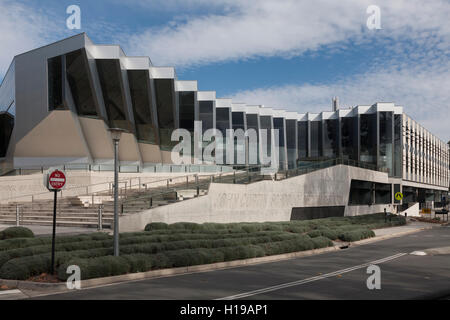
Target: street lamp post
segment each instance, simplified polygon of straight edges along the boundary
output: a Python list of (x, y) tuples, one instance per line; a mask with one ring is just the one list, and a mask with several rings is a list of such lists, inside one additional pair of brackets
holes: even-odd
[(107, 130), (110, 132), (113, 141), (114, 147), (114, 256), (119, 256), (119, 227), (118, 206), (118, 147), (122, 132), (123, 133), (127, 131), (119, 128), (111, 128)]

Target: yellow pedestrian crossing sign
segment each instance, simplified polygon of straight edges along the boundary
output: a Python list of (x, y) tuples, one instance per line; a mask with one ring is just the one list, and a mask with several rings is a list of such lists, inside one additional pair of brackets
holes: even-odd
[(396, 194), (395, 192), (395, 198), (396, 200), (401, 201), (403, 198), (403, 194), (401, 192), (397, 192)]

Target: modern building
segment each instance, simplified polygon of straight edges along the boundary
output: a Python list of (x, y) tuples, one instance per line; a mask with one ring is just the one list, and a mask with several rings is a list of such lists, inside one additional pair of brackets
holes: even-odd
[[(403, 203), (419, 202), (425, 205), (427, 201), (439, 202), (449, 187), (449, 152), (447, 144), (404, 113), (403, 107), (390, 103), (376, 103), (370, 106), (358, 106), (340, 110), (334, 98), (332, 111), (303, 114), (234, 102), (230, 99), (217, 98), (214, 91), (199, 91), (197, 82), (178, 80), (174, 67), (154, 67), (149, 57), (128, 57), (118, 45), (95, 45), (85, 33), (77, 35), (14, 57), (0, 87), (0, 170), (5, 173), (21, 169), (62, 165), (75, 167), (112, 168), (113, 158), (113, 146), (108, 128), (115, 127), (126, 129), (119, 146), (120, 167), (140, 172), (148, 170), (164, 170), (164, 165), (171, 165), (171, 150), (176, 142), (171, 141), (171, 132), (178, 127), (194, 132), (196, 120), (202, 122), (202, 133), (209, 129), (218, 129), (225, 138), (222, 146), (225, 165), (230, 164), (226, 159), (227, 129), (254, 129), (258, 132), (256, 144), (248, 139), (234, 142), (236, 150), (245, 150), (244, 164), (251, 163), (252, 150), (256, 150), (256, 162), (261, 163), (262, 156), (261, 129), (278, 129), (278, 155), (281, 170), (306, 166), (314, 162), (336, 159), (348, 160), (370, 169), (388, 172), (389, 184), (375, 188), (372, 182), (352, 181), (350, 202), (364, 204), (374, 200), (372, 194), (377, 192), (376, 201), (394, 202), (393, 193), (400, 191), (404, 194)], [(271, 144), (275, 142), (269, 131), (267, 139), (269, 157)]]

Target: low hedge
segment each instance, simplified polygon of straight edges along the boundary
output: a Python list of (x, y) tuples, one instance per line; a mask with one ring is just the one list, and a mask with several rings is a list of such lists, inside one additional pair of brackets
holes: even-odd
[(87, 279), (101, 277), (110, 276), (132, 272), (142, 272), (156, 269), (188, 266), (259, 257), (264, 256), (325, 247), (333, 244), (330, 240), (324, 237), (319, 237), (311, 239), (307, 236), (301, 236), (294, 239), (256, 245), (243, 245), (232, 247), (185, 249), (162, 252), (157, 254), (126, 254), (119, 257), (112, 257), (112, 256), (89, 259), (78, 258), (72, 259), (60, 265), (58, 269), (58, 278), (65, 281), (69, 275), (65, 273), (69, 265), (78, 265), (81, 269), (81, 279)]
[(375, 236), (375, 234), (372, 230), (368, 229), (358, 229), (356, 230), (348, 231), (344, 232), (339, 235), (339, 239), (343, 241), (354, 242), (352, 241), (357, 241)]
[[(274, 241), (290, 235), (285, 233), (268, 231), (266, 232), (258, 232), (250, 236), (248, 233), (233, 234), (227, 235), (226, 239), (220, 234), (187, 234), (165, 235), (151, 235), (149, 232), (143, 235), (123, 238), (122, 233), (120, 236), (120, 243), (121, 247), (127, 246), (131, 248), (133, 244), (144, 246), (149, 250), (153, 250), (153, 253), (163, 250), (169, 250), (195, 246), (200, 247), (199, 242), (204, 247), (209, 247), (214, 245), (214, 241), (220, 241), (224, 239), (229, 242), (233, 239), (249, 238), (255, 238), (254, 241), (271, 241), (262, 239), (268, 237)], [(112, 247), (112, 237), (105, 240), (89, 240), (73, 242), (68, 242), (56, 243), (56, 252), (68, 252), (81, 251), (85, 249), (92, 250), (99, 248), (108, 248)], [(29, 256), (48, 253), (51, 249), (51, 244), (44, 244), (44, 245), (13, 249), (0, 252), (0, 267), (9, 260), (16, 258)], [(164, 243), (163, 246), (158, 244)], [(261, 238), (262, 240), (255, 240)]]
[[(65, 271), (68, 265), (75, 264), (82, 268), (82, 278), (84, 279), (157, 269), (227, 261), (321, 248), (333, 245), (331, 240), (355, 241), (374, 236), (372, 228), (404, 224), (406, 220), (402, 217), (392, 217), (392, 221), (385, 223), (383, 214), (365, 216), (349, 217), (337, 217), (313, 220), (255, 223), (233, 223), (225, 224), (211, 223), (199, 224), (183, 222), (173, 224), (157, 223), (148, 224), (144, 232), (124, 233), (120, 235), (121, 258), (112, 257), (112, 237), (103, 233), (57, 238), (56, 253), (56, 263), (61, 281), (66, 279)], [(0, 241), (0, 278), (24, 280), (50, 270), (50, 261), (51, 237), (46, 238), (15, 238)]]
[[(0, 241), (0, 252), (2, 251), (20, 248), (30, 247), (48, 244), (51, 244), (53, 238), (49, 237), (40, 237), (36, 238), (16, 238), (4, 240)], [(94, 233), (89, 235), (69, 236), (57, 236), (57, 242), (61, 243), (80, 242), (90, 240), (97, 240), (112, 239), (112, 237), (104, 233)]]
[(12, 239), (17, 238), (34, 238), (34, 234), (30, 229), (23, 227), (9, 227), (0, 232), (0, 240)]

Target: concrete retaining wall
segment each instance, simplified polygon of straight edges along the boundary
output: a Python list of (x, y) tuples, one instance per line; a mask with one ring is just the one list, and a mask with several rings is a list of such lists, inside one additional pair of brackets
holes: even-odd
[(352, 215), (382, 212), (385, 206), (376, 205), (347, 207), (351, 181), (353, 179), (371, 181), (381, 183), (388, 183), (388, 175), (385, 173), (341, 165), (323, 169), (307, 174), (280, 181), (265, 180), (247, 185), (240, 185), (211, 183), (208, 195), (155, 208), (139, 213), (122, 216), (119, 223), (120, 231), (124, 232), (142, 230), (148, 222), (160, 222), (173, 223), (182, 221), (199, 223), (212, 222), (222, 223), (239, 222), (289, 221), (293, 207), (332, 206), (346, 206), (345, 215)]

